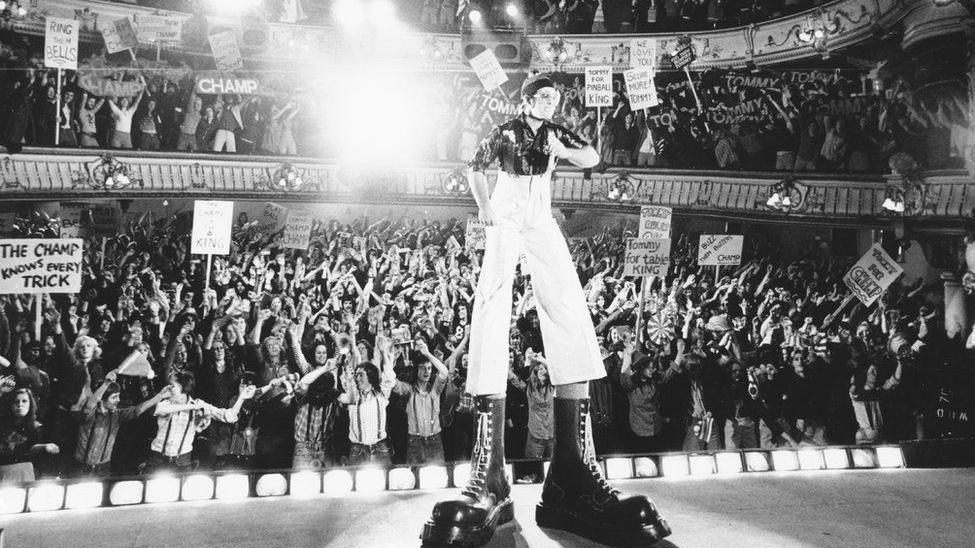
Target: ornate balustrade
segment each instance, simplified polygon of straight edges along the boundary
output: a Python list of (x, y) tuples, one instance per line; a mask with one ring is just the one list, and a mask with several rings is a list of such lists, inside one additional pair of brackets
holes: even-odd
[[(297, 201), (474, 205), (463, 170), (455, 164), (430, 164), (371, 170), (352, 169), (326, 161), (298, 159), (283, 164), (281, 158), (207, 155), (180, 155), (132, 152), (101, 156), (99, 151), (27, 149), (24, 154), (0, 156), (0, 200), (56, 200), (93, 198), (178, 197), (196, 196)], [(892, 217), (882, 206), (892, 183), (902, 187), (897, 178), (857, 178), (852, 176), (807, 174), (731, 172), (706, 172), (614, 169), (586, 178), (580, 169), (560, 168), (553, 183), (553, 203), (559, 207), (628, 210), (647, 204), (672, 206), (676, 212), (746, 218), (793, 219), (809, 221), (881, 222)], [(964, 172), (929, 172), (908, 192), (906, 217), (937, 222), (955, 222), (975, 215), (975, 181)], [(767, 207), (770, 194), (784, 187), (790, 197), (788, 212)]]
[[(873, 38), (878, 31), (895, 25), (918, 4), (929, 0), (836, 0), (819, 7), (779, 19), (726, 30), (689, 33), (697, 58), (691, 66), (693, 70), (720, 67), (739, 67), (750, 61), (762, 65), (793, 61), (814, 56), (828, 56), (830, 51)], [(360, 36), (348, 39), (333, 29), (245, 20), (233, 20), (182, 13), (165, 12), (184, 23), (182, 42), (163, 44), (163, 48), (208, 55), (207, 28), (226, 27), (237, 29), (244, 54), (254, 60), (314, 63), (324, 57), (340, 58), (363, 53), (364, 45)], [(14, 29), (43, 36), (43, 16), (74, 17), (82, 21), (83, 39), (100, 43), (99, 27), (120, 17), (147, 15), (160, 11), (117, 3), (77, 0), (48, 0), (32, 11), (26, 19), (13, 21)], [(463, 61), (459, 35), (426, 34), (404, 38), (370, 53), (402, 69), (413, 70), (469, 70)], [(562, 37), (567, 56), (557, 67), (561, 71), (581, 71), (585, 66), (610, 64), (620, 68), (629, 66), (630, 41), (637, 35), (567, 35)], [(542, 70), (554, 68), (553, 62), (544, 53), (559, 36), (532, 35), (526, 38), (532, 51), (530, 66)], [(659, 51), (668, 52), (676, 47), (678, 34), (655, 34)], [(914, 17), (919, 25), (925, 20)], [(946, 32), (942, 25), (937, 32)]]

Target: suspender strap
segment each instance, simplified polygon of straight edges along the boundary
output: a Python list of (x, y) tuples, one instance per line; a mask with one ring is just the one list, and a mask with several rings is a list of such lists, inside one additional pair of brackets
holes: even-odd
[(89, 459), (90, 455), (90, 451), (93, 440), (95, 434), (97, 422), (97, 414), (93, 419), (91, 427), (89, 430), (88, 439), (87, 438), (84, 454), (84, 460), (83, 464), (88, 464)]
[(184, 444), (190, 428), (194, 421), (194, 416), (195, 410), (190, 410), (189, 415), (179, 447), (177, 449), (177, 457), (182, 453), (182, 448)]
[(99, 460), (97, 464), (101, 464), (105, 459), (105, 453), (107, 452), (112, 435), (113, 430), (115, 425), (115, 413), (109, 415), (109, 421), (108, 430), (106, 434), (103, 446)]

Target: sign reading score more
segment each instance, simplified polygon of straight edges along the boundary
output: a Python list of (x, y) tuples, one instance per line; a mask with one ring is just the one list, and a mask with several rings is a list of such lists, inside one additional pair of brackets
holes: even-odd
[(68, 239), (0, 239), (0, 294), (61, 293), (80, 293), (83, 249), (83, 240), (76, 238)]
[(191, 254), (200, 254), (224, 255), (229, 254), (233, 216), (233, 202), (227, 201), (214, 201), (196, 200), (194, 204), (192, 236), (191, 241)]

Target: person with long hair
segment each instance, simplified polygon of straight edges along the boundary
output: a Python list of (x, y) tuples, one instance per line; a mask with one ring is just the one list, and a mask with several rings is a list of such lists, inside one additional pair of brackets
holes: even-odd
[(407, 461), (411, 464), (421, 464), (431, 462), (443, 462), (444, 456), (441, 435), (442, 426), (440, 418), (441, 396), (446, 386), (448, 371), (443, 362), (431, 353), (425, 341), (418, 336), (414, 344), (419, 357), (414, 361), (415, 369), (415, 379), (410, 383), (397, 380), (394, 385), (393, 392), (406, 397), (406, 410), (408, 429)]
[(41, 455), (56, 455), (61, 451), (55, 443), (45, 443), (41, 423), (37, 421), (37, 405), (31, 390), (27, 388), (19, 388), (5, 395), (0, 401), (0, 482), (27, 482), (35, 480), (34, 466), (32, 460)]
[(645, 453), (664, 450), (659, 434), (663, 431), (664, 421), (660, 407), (660, 388), (674, 377), (678, 371), (676, 365), (683, 357), (684, 340), (678, 341), (677, 346), (678, 353), (673, 366), (666, 363), (666, 357), (661, 353), (642, 357), (634, 363), (633, 359), (636, 346), (635, 340), (628, 339), (625, 344), (620, 375), (621, 383), (629, 402), (629, 423), (633, 436), (630, 451)]
[(349, 465), (368, 463), (383, 465), (391, 464), (390, 450), (387, 440), (387, 408), (395, 380), (391, 367), (387, 365), (382, 371), (369, 361), (358, 364), (355, 368), (347, 368), (342, 382), (345, 389), (339, 400), (349, 406), (349, 436), (351, 443)]
[(525, 446), (524, 455), (526, 459), (534, 459), (551, 458), (554, 441), (554, 398), (555, 390), (548, 372), (548, 365), (543, 355), (531, 353), (529, 348), (529, 356), (526, 361), (530, 363), (531, 371), (526, 382), (519, 378), (512, 368), (509, 368), (508, 379), (510, 384), (525, 392), (528, 403), (528, 435)]

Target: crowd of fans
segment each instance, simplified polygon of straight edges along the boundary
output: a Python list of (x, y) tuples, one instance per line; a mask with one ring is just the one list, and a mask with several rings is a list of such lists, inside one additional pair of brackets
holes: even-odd
[[(468, 459), (473, 428), (465, 383), (470, 319), (482, 251), (467, 248), (463, 221), (385, 219), (315, 221), (307, 250), (282, 249), (280, 236), (241, 216), (235, 226), (231, 254), (214, 257), (211, 269), (189, 252), (189, 215), (183, 213), (157, 219), (150, 214), (129, 222), (117, 237), (87, 239), (82, 293), (74, 295), (3, 295), (0, 319), (0, 441), (0, 480), (29, 479), (38, 475), (135, 474), (165, 468), (301, 468), (364, 463), (417, 463)], [(969, 434), (974, 336), (946, 339), (939, 286), (895, 284), (873, 308), (853, 303), (840, 279), (848, 266), (815, 241), (795, 260), (782, 260), (778, 251), (752, 245), (743, 264), (720, 271), (696, 266), (696, 236), (676, 233), (669, 275), (646, 282), (621, 277), (625, 233), (605, 229), (594, 237), (571, 239), (571, 247), (602, 349), (607, 377), (590, 385), (595, 443), (599, 453), (852, 444)], [(552, 451), (552, 391), (529, 275), (518, 269), (511, 335), (507, 443), (509, 457), (544, 457)], [(56, 225), (36, 218), (30, 236), (56, 236)], [(643, 323), (635, 330), (641, 293), (644, 297)]]

